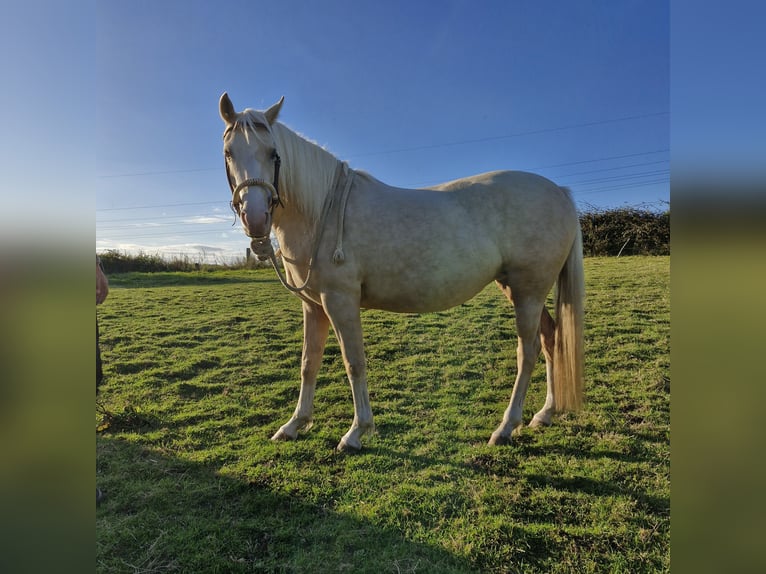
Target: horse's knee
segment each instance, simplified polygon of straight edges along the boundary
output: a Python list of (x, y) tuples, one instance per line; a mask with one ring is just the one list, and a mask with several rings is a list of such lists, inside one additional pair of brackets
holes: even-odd
[(301, 365), (301, 381), (307, 384), (313, 384), (320, 365), (316, 362), (304, 360)]
[(345, 365), (346, 371), (349, 378), (352, 382), (359, 380), (365, 375), (366, 369), (365, 360), (346, 360)]

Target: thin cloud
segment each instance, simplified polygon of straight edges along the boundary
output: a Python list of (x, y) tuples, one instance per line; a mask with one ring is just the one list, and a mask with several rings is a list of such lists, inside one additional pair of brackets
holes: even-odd
[(228, 217), (216, 216), (196, 216), (191, 218), (183, 220), (183, 223), (194, 224), (216, 224), (230, 221)]

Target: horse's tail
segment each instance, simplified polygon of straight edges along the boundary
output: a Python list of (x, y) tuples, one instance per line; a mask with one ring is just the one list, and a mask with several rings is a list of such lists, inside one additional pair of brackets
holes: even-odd
[(555, 345), (553, 361), (553, 390), (556, 411), (561, 412), (571, 410), (576, 411), (582, 406), (584, 385), (583, 365), (584, 345), (583, 329), (585, 288), (584, 283), (582, 236), (579, 223), (576, 236), (567, 259), (559, 275), (556, 299), (556, 316)]

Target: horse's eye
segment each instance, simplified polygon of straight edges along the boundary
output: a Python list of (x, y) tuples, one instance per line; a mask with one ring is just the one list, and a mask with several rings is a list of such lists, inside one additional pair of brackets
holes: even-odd
[(227, 161), (232, 159), (232, 154), (229, 150), (225, 150), (224, 152), (224, 156)]

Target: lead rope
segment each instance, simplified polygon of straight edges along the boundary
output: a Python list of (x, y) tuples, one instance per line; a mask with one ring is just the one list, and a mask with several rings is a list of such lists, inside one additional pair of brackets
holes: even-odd
[[(284, 274), (277, 263), (276, 257), (269, 237), (251, 239), (251, 249), (259, 260), (269, 259), (279, 279), (283, 286), (303, 299), (302, 292), (307, 288), (318, 252), (326, 220), (333, 203), (334, 193), (325, 198), (322, 212), (318, 223), (314, 249), (308, 265), (308, 270), (306, 278), (302, 285), (298, 287), (290, 285), (287, 281)], [(336, 248), (333, 254), (333, 262), (338, 265), (346, 261), (342, 246), (342, 240), (345, 218), (345, 210), (355, 171), (350, 170), (347, 163), (343, 162), (340, 167), (346, 176), (346, 182), (341, 197), (337, 221), (337, 229)], [(333, 189), (338, 189), (336, 184)]]
[(346, 261), (342, 246), (346, 204), (355, 173), (352, 170), (349, 174), (348, 164), (343, 161), (343, 170), (347, 177), (338, 212), (337, 225), (337, 231), (336, 248), (333, 254), (333, 261), (337, 266)]

